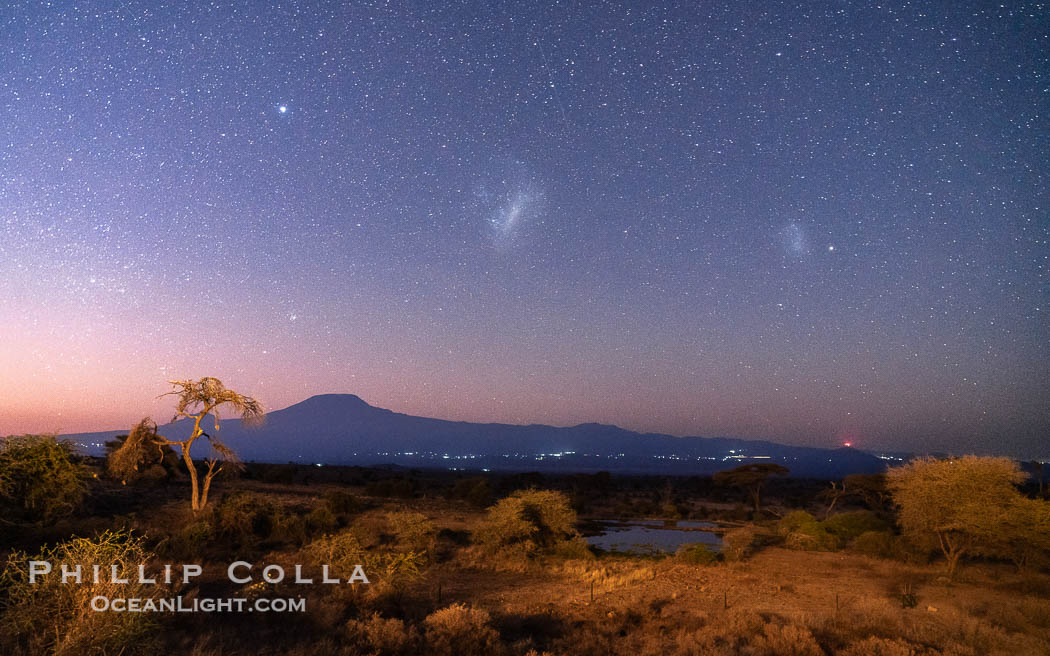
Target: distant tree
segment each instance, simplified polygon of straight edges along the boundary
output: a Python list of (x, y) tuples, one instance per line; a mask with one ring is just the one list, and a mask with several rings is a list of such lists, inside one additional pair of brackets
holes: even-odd
[(713, 479), (716, 484), (742, 488), (748, 492), (756, 513), (760, 512), (760, 500), (761, 490), (771, 476), (786, 476), (789, 472), (789, 468), (773, 463), (756, 463), (742, 465), (732, 469), (714, 474)]
[(991, 535), (993, 543), (992, 555), (1008, 557), (1021, 572), (1029, 571), (1035, 566), (1050, 561), (1050, 503), (1039, 499), (1033, 499), (1018, 495), (1010, 503), (1001, 525), (988, 527), (987, 533)]
[(819, 498), (828, 504), (824, 514), (824, 519), (827, 519), (837, 502), (850, 493), (845, 482), (831, 481), (829, 488), (825, 488), (818, 494)]
[(73, 460), (71, 447), (67, 443), (58, 441), (55, 435), (25, 435), (0, 438), (0, 505), (10, 508), (1, 513), (7, 516), (20, 515), (26, 520), (46, 523), (72, 513), (81, 505), (85, 492), (85, 477), (81, 466)]
[(1025, 476), (1014, 461), (1004, 458), (966, 456), (950, 460), (919, 459), (889, 470), (887, 474), (888, 486), (899, 509), (898, 519), (903, 533), (916, 543), (939, 547), (947, 561), (947, 577), (952, 580), (962, 555), (994, 552), (1009, 532), (1009, 516), (1021, 496), (1015, 486), (1024, 480)]
[(1029, 463), (1034, 469), (1036, 474), (1038, 489), (1038, 495), (1041, 499), (1046, 497), (1045, 488), (1045, 463), (1041, 461), (1032, 461)]
[(846, 476), (842, 483), (850, 496), (859, 497), (869, 509), (878, 513), (885, 513), (892, 496), (887, 484), (886, 474), (853, 474)]
[[(173, 390), (161, 396), (176, 396), (176, 411), (172, 421), (182, 418), (190, 418), (195, 422), (190, 436), (184, 441), (172, 441), (156, 433), (156, 429), (148, 419), (141, 422), (135, 429), (141, 429), (134, 440), (129, 436), (122, 447), (112, 454), (112, 458), (121, 463), (120, 468), (125, 471), (132, 463), (136, 463), (146, 449), (179, 446), (191, 480), (191, 508), (197, 512), (206, 506), (212, 479), (225, 468), (240, 469), (241, 465), (234, 452), (211, 435), (205, 432), (201, 426), (203, 420), (209, 413), (213, 415), (215, 432), (220, 429), (218, 411), (221, 406), (228, 406), (240, 413), (242, 420), (249, 424), (260, 424), (266, 414), (258, 400), (227, 389), (218, 378), (206, 377), (199, 380), (171, 380)], [(191, 456), (191, 449), (195, 441), (204, 436), (211, 445), (213, 453), (205, 462), (207, 468), (201, 487), (196, 467)]]
[(106, 442), (107, 454), (107, 471), (109, 475), (120, 480), (125, 484), (145, 476), (155, 478), (170, 476), (177, 470), (179, 460), (178, 456), (170, 446), (158, 442), (157, 426), (150, 418), (143, 418), (127, 435), (118, 435), (112, 440)]

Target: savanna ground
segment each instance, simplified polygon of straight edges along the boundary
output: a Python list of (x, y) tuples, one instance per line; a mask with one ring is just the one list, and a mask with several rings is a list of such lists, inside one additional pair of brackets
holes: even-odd
[[(828, 484), (785, 479), (768, 485), (762, 514), (750, 512), (743, 493), (713, 485), (708, 478), (670, 479), (607, 476), (473, 475), (349, 468), (251, 465), (242, 478), (218, 481), (209, 506), (195, 515), (188, 507), (188, 483), (179, 478), (129, 484), (95, 478), (84, 511), (44, 528), (4, 524), (0, 545), (14, 561), (69, 538), (118, 531), (115, 543), (133, 542), (150, 564), (201, 563), (205, 573), (189, 584), (137, 589), (142, 596), (306, 598), (305, 613), (204, 613), (113, 615), (86, 610), (89, 594), (132, 595), (132, 590), (97, 585), (77, 598), (45, 599), (39, 595), (4, 613), (4, 649), (12, 653), (367, 654), (572, 654), (935, 655), (1050, 654), (1050, 575), (1036, 569), (1021, 573), (1011, 563), (986, 560), (965, 561), (954, 581), (945, 579), (943, 561), (903, 547), (891, 529), (866, 542), (851, 535), (831, 543), (806, 542), (784, 534), (782, 517), (801, 508), (822, 519), (826, 508), (818, 494)], [(746, 538), (721, 558), (593, 553), (565, 535), (528, 549), (496, 545), (487, 508), (515, 490), (558, 490), (578, 514), (577, 528), (587, 531), (587, 518), (710, 519)], [(356, 562), (364, 562), (370, 585), (260, 584), (264, 564), (302, 565), (317, 578), (322, 562), (345, 575)], [(253, 563), (254, 584), (235, 585), (226, 578), (226, 566), (237, 559)], [(860, 505), (839, 504), (834, 510), (857, 511)]]

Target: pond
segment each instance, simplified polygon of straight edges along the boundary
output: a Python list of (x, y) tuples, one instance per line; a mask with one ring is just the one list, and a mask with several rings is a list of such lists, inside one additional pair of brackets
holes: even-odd
[(718, 525), (711, 522), (689, 521), (666, 522), (657, 520), (598, 520), (593, 523), (598, 525), (600, 532), (586, 537), (588, 544), (606, 551), (641, 553), (674, 553), (682, 544), (704, 543), (714, 550), (721, 550), (722, 538), (715, 531), (719, 529)]

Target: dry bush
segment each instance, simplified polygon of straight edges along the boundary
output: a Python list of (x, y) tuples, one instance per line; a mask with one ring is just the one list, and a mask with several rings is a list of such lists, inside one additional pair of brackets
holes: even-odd
[(852, 602), (845, 616), (828, 617), (816, 621), (818, 632), (827, 643), (838, 645), (850, 645), (874, 637), (890, 641), (901, 640), (942, 650), (945, 654), (979, 654), (983, 656), (1050, 653), (1050, 641), (1035, 634), (1024, 634), (1010, 631), (987, 620), (973, 617), (951, 607), (939, 609), (936, 613), (915, 609), (902, 609), (897, 602), (887, 598), (862, 597)]
[(1047, 600), (1034, 597), (1027, 597), (1016, 602), (1015, 607), (1030, 624), (1044, 631), (1046, 635), (1050, 635), (1050, 604)]
[(576, 513), (572, 510), (568, 497), (562, 493), (548, 490), (520, 490), (501, 500), (489, 509), (487, 516), (475, 535), (479, 542), (492, 551), (510, 551), (521, 556), (528, 557), (543, 553), (551, 553), (558, 544), (578, 536), (575, 529)]
[(351, 576), (356, 566), (360, 565), (369, 579), (371, 591), (375, 596), (383, 596), (387, 590), (398, 596), (405, 586), (421, 578), (427, 562), (425, 553), (414, 551), (400, 551), (396, 549), (375, 549), (365, 548), (354, 532), (348, 530), (337, 533), (324, 535), (316, 539), (304, 548), (303, 552), (307, 559), (318, 567), (327, 564), (331, 575), (345, 580)]
[(248, 492), (242, 492), (226, 496), (214, 511), (215, 530), (222, 537), (239, 546), (249, 546), (271, 537), (281, 524), (281, 511), (274, 503), (260, 495)]
[(478, 477), (459, 480), (455, 483), (450, 491), (450, 497), (458, 499), (462, 499), (477, 507), (485, 507), (491, 502), (492, 496), (492, 489), (487, 479)]
[(838, 545), (838, 539), (826, 530), (822, 524), (810, 513), (800, 510), (789, 513), (780, 520), (777, 525), (777, 534), (784, 538), (784, 545), (789, 548), (800, 550), (835, 550)]
[(594, 560), (596, 556), (584, 538), (580, 537), (575, 537), (560, 542), (555, 545), (552, 551), (552, 555), (558, 558), (569, 560)]
[(182, 561), (189, 561), (200, 557), (206, 546), (214, 540), (215, 532), (210, 522), (203, 518), (199, 518), (183, 525), (157, 546), (158, 553), (162, 556)]
[[(153, 653), (158, 614), (149, 612), (100, 612), (92, 609), (91, 600), (98, 595), (108, 599), (127, 598), (156, 598), (168, 595), (164, 584), (141, 584), (137, 582), (137, 568), (153, 556), (143, 548), (144, 539), (122, 531), (107, 531), (92, 539), (76, 538), (32, 556), (19, 552), (10, 554), (0, 580), (3, 608), (0, 618), (0, 652), (9, 653), (72, 655), (129, 653)], [(28, 565), (30, 560), (49, 561), (53, 567), (52, 572), (29, 584)], [(68, 582), (63, 585), (60, 569), (63, 563), (71, 570), (80, 564), (83, 583)], [(111, 583), (110, 576), (112, 565), (118, 566), (118, 573), (131, 581), (125, 584)], [(100, 583), (93, 583), (93, 565), (101, 565)]]
[(890, 529), (889, 525), (873, 512), (865, 510), (835, 514), (821, 522), (821, 526), (829, 533), (837, 537), (844, 542), (849, 542), (868, 532), (884, 532)]
[(895, 536), (888, 532), (878, 531), (866, 531), (858, 536), (850, 545), (850, 549), (863, 555), (875, 558), (891, 559), (900, 556), (900, 551)]
[(747, 526), (727, 531), (723, 536), (723, 547), (722, 552), (724, 559), (728, 562), (734, 562), (744, 560), (752, 553), (757, 533), (753, 527)]
[(422, 513), (406, 511), (390, 512), (386, 517), (391, 530), (399, 542), (414, 551), (428, 553), (432, 551), (437, 533), (436, 527)]
[(406, 656), (420, 652), (420, 636), (414, 627), (408, 626), (400, 619), (385, 619), (376, 613), (366, 620), (352, 620), (346, 624), (345, 630), (352, 652), (370, 656)]
[[(16, 514), (29, 521), (48, 523), (74, 512), (81, 506), (85, 493), (85, 476), (82, 468), (73, 460), (71, 447), (66, 442), (58, 442), (54, 435), (7, 436), (0, 441), (0, 511), (9, 516)], [(4, 506), (10, 507), (12, 511), (6, 510)]]
[(631, 561), (626, 561), (604, 565), (598, 565), (596, 561), (585, 562), (576, 561), (562, 564), (558, 571), (575, 578), (585, 583), (594, 583), (596, 593), (601, 593), (655, 579), (656, 571), (653, 567), (647, 566), (640, 567)]
[[(365, 551), (360, 542), (354, 534), (348, 531), (344, 531), (336, 534), (327, 534), (316, 539), (306, 546), (303, 551), (308, 561), (318, 566), (328, 564), (332, 575), (345, 579), (351, 576), (356, 565), (364, 565), (365, 559)], [(371, 572), (365, 571), (371, 578)]]
[(343, 490), (331, 490), (325, 494), (325, 505), (334, 515), (348, 515), (357, 513), (362, 509), (363, 505), (361, 501), (352, 494)]
[(315, 507), (305, 518), (305, 524), (307, 529), (313, 534), (324, 533), (332, 531), (338, 527), (338, 521), (336, 516), (327, 505)]
[(794, 624), (775, 624), (771, 623), (764, 626), (761, 633), (752, 640), (750, 645), (753, 656), (823, 656), (824, 652), (820, 647), (808, 628)]
[(429, 615), (424, 621), (427, 648), (426, 653), (436, 656), (495, 656), (503, 651), (498, 634), (490, 625), (490, 616), (486, 611), (461, 604), (454, 604)]
[(682, 562), (693, 565), (711, 565), (717, 563), (719, 554), (704, 543), (689, 543), (680, 545), (675, 554), (675, 557)]
[(759, 615), (752, 611), (732, 610), (712, 621), (710, 617), (705, 625), (694, 631), (682, 631), (676, 636), (674, 655), (679, 656), (736, 656), (755, 638), (761, 634), (765, 623)]
[(934, 656), (940, 653), (901, 639), (890, 639), (871, 637), (857, 642), (838, 652), (839, 656)]

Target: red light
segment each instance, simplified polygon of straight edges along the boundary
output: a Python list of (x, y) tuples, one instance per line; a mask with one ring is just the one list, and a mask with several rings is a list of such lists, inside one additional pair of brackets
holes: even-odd
[(852, 447), (852, 442), (844, 442), (844, 446), (847, 447)]

